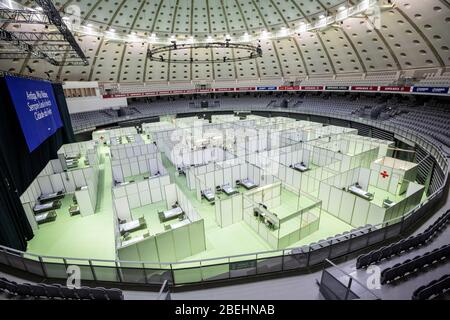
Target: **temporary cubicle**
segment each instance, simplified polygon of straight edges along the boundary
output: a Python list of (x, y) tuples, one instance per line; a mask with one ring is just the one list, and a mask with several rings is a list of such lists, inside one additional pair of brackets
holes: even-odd
[(355, 227), (370, 224), (375, 225), (401, 216), (406, 213), (413, 207), (419, 204), (422, 199), (424, 187), (412, 181), (408, 181), (398, 174), (387, 174), (385, 170), (380, 171), (376, 166), (369, 168), (354, 168), (329, 178), (320, 182), (318, 198), (323, 201), (323, 209), (347, 223)]
[(140, 176), (144, 176), (165, 175), (167, 172), (162, 163), (161, 155), (155, 144), (149, 144), (138, 143), (134, 144), (110, 146), (111, 159), (112, 175), (115, 182), (125, 182), (129, 178)]
[(305, 142), (314, 140), (318, 139), (322, 139), (322, 141), (326, 141), (339, 140), (342, 135), (349, 135), (347, 134), (357, 135), (358, 131), (356, 129), (336, 126), (332, 125), (324, 126), (318, 123), (310, 123), (309, 125), (305, 124), (303, 128), (295, 130), (287, 130), (282, 132), (283, 142), (282, 146), (287, 145), (294, 144), (298, 142)]
[[(113, 207), (114, 215), (121, 220), (132, 221), (143, 217), (137, 216), (136, 210), (142, 207), (148, 209), (144, 216), (147, 221), (147, 229), (139, 232), (130, 239), (124, 240), (116, 230), (116, 242), (118, 259), (122, 261), (135, 261), (164, 262), (177, 261), (206, 250), (206, 244), (203, 220), (178, 186), (170, 183), (168, 176), (151, 179), (143, 182), (133, 183), (123, 187), (113, 188)], [(169, 210), (175, 203), (183, 209), (184, 215), (182, 222), (176, 219), (171, 222), (156, 223), (154, 218), (158, 217), (159, 212), (150, 204), (158, 204), (161, 210)]]
[[(202, 144), (205, 140), (203, 134), (204, 132), (202, 128), (193, 129), (191, 128), (186, 130), (182, 129), (162, 131), (155, 132), (154, 135), (158, 148), (169, 158), (173, 165), (179, 168), (184, 168), (192, 166), (203, 165), (212, 162), (223, 161), (229, 159), (234, 158), (234, 155), (220, 147), (214, 146), (210, 146), (208, 141), (206, 144)], [(216, 132), (217, 136), (221, 136), (219, 129), (212, 127), (215, 129), (207, 132), (211, 133)], [(194, 137), (198, 137), (195, 141)], [(192, 138), (194, 140), (188, 140)]]
[[(96, 211), (98, 188), (98, 183), (99, 171), (98, 166), (93, 166), (81, 169), (74, 170), (66, 172), (54, 172), (50, 162), (39, 176), (34, 180), (21, 197), (21, 201), (31, 225), (36, 231), (38, 228), (33, 210), (34, 206), (39, 202), (38, 199), (41, 195), (57, 193), (63, 191), (66, 195), (71, 194), (75, 195), (81, 216), (93, 215)], [(57, 159), (55, 163), (59, 162)]]
[(159, 121), (161, 122), (143, 123), (142, 126), (142, 131), (146, 134), (147, 134), (150, 140), (154, 141), (154, 137), (153, 136), (154, 132), (160, 131), (171, 130), (175, 128), (175, 126), (173, 122), (165, 121)]
[(128, 135), (135, 135), (138, 133), (136, 128), (134, 127), (120, 127), (122, 128), (107, 129), (103, 129), (94, 131), (92, 134), (92, 140), (96, 142), (106, 143), (107, 144), (111, 144), (111, 140), (116, 138), (119, 137), (124, 137)]
[[(278, 182), (277, 178), (269, 174), (262, 169), (252, 164), (246, 162), (242, 159), (237, 158), (228, 161), (213, 163), (207, 165), (189, 169), (187, 173), (187, 183), (189, 188), (196, 191), (197, 199), (201, 200), (202, 194), (208, 193), (213, 195), (215, 201), (210, 201), (215, 207), (215, 219), (217, 224), (221, 227), (226, 227), (237, 222), (242, 221), (243, 204), (242, 195), (254, 189)], [(225, 192), (223, 186), (231, 187), (232, 192)]]
[(58, 155), (62, 154), (67, 158), (78, 158), (79, 161), (87, 166), (90, 165), (96, 165), (100, 163), (100, 152), (97, 143), (91, 140), (90, 141), (80, 142), (68, 144), (63, 145), (57, 152)]
[[(290, 246), (313, 233), (319, 229), (321, 210), (321, 201), (307, 194), (298, 192), (294, 190), (282, 191), (283, 187), (281, 182), (275, 182), (248, 192), (243, 195), (243, 220), (264, 240), (274, 249), (281, 249)], [(290, 192), (290, 197), (282, 196), (282, 192)]]

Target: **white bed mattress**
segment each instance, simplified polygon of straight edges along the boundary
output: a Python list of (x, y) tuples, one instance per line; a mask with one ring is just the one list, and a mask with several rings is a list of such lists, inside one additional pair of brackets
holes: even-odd
[(371, 200), (372, 198), (373, 200), (373, 195), (370, 193), (362, 189), (357, 187), (354, 185), (353, 185), (349, 187), (349, 191), (365, 199)]
[(165, 219), (168, 219), (176, 217), (181, 214), (183, 213), (183, 211), (181, 207), (175, 207), (177, 208), (173, 208), (164, 212), (163, 213)]
[(207, 189), (209, 190), (205, 190), (204, 189), (203, 194), (207, 200), (211, 201), (214, 200), (214, 194), (211, 190)]
[(236, 189), (234, 189), (231, 185), (227, 184), (226, 184), (221, 186), (222, 190), (228, 195), (230, 195), (237, 192)]
[(33, 210), (35, 211), (39, 211), (48, 209), (52, 209), (53, 207), (53, 202), (49, 202), (51, 203), (41, 204), (37, 204), (35, 205)]
[(119, 231), (122, 232), (126, 232), (132, 230), (133, 230), (140, 227), (140, 221), (138, 220), (135, 220), (122, 224), (119, 225)]
[(308, 170), (308, 167), (300, 163), (297, 163), (292, 166), (299, 171), (304, 172)]
[(255, 187), (256, 187), (256, 185), (252, 180), (248, 179), (243, 179), (241, 182), (244, 187), (248, 189)]

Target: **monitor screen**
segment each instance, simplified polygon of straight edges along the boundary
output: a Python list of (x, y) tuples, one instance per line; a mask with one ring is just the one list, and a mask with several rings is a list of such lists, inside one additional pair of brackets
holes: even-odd
[(62, 127), (62, 123), (56, 101), (54, 95), (51, 83), (46, 81), (34, 80), (18, 77), (10, 76), (6, 76), (5, 79), (13, 103), (29, 150), (31, 152), (36, 149), (39, 145), (56, 132), (58, 128)]

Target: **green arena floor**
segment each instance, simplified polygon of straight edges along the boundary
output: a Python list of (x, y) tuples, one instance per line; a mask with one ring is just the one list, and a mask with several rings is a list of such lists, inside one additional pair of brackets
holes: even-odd
[[(96, 214), (87, 217), (77, 216), (70, 217), (67, 209), (72, 200), (72, 195), (67, 195), (63, 201), (63, 206), (57, 212), (58, 216), (56, 221), (42, 225), (35, 235), (33, 239), (28, 242), (28, 253), (50, 256), (89, 259), (115, 259), (114, 223), (112, 216), (112, 206), (111, 191), (112, 183), (111, 162), (109, 156), (109, 148), (103, 146), (101, 150), (103, 160), (100, 165), (99, 188), (98, 201)], [(197, 200), (195, 190), (189, 190), (186, 183), (186, 177), (176, 175), (174, 167), (163, 154), (163, 163), (168, 171), (172, 181), (176, 183), (189, 198), (193, 205), (204, 220), (207, 250), (187, 258), (182, 261), (255, 253), (273, 249), (261, 238), (243, 221), (224, 228), (219, 227), (215, 221), (215, 208), (205, 200)], [(351, 229), (352, 227), (322, 210), (319, 230), (297, 242), (291, 245), (291, 247), (299, 246), (320, 240)], [(157, 212), (165, 208), (165, 200), (148, 206), (132, 210), (133, 218), (146, 217), (148, 224), (152, 226), (149, 230), (150, 234), (164, 231), (164, 224), (159, 223)], [(283, 189), (282, 196), (282, 207), (292, 209), (297, 207), (298, 198), (295, 194)], [(302, 207), (310, 204), (310, 200), (306, 199), (299, 202)], [(148, 232), (141, 230), (137, 233)]]

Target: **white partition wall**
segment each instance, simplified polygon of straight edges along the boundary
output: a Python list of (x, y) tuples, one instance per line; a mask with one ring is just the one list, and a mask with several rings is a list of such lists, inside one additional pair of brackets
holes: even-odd
[(34, 230), (38, 230), (38, 227), (33, 210), (34, 206), (38, 203), (38, 198), (43, 194), (49, 194), (62, 191), (66, 194), (75, 194), (80, 208), (80, 215), (85, 216), (90, 215), (95, 213), (97, 204), (98, 184), (99, 168), (96, 166), (71, 171), (67, 172), (53, 173), (53, 167), (51, 161), (40, 174), (30, 185), (20, 198), (30, 224)]
[(166, 175), (149, 179), (134, 183), (131, 183), (127, 185), (114, 187), (112, 190), (113, 196), (113, 204), (115, 207), (118, 217), (122, 220), (128, 221), (132, 220), (131, 210), (137, 208), (147, 205), (165, 200), (165, 186), (170, 185), (170, 177)]
[(197, 212), (191, 203), (188, 198), (176, 184), (169, 184), (164, 187), (165, 196), (166, 204), (167, 208), (171, 208), (174, 203), (178, 203), (178, 204), (183, 210), (186, 215), (190, 221), (196, 221), (201, 219), (200, 215)]
[(86, 155), (87, 151), (94, 148), (96, 145), (95, 141), (90, 140), (90, 141), (79, 142), (75, 143), (67, 144), (63, 145), (58, 151), (57, 154), (63, 154), (67, 157), (73, 157)]
[(116, 182), (125, 182), (127, 178), (135, 176), (143, 175), (147, 175), (150, 177), (157, 175), (166, 175), (167, 171), (163, 165), (161, 159), (161, 153), (155, 153), (153, 154), (144, 155), (134, 158), (117, 160), (113, 160), (111, 163), (113, 180)]
[[(278, 249), (285, 248), (300, 240), (318, 230), (320, 222), (321, 210), (321, 201), (313, 197), (303, 193), (298, 195), (297, 206), (288, 208), (283, 206), (281, 202), (281, 182), (259, 188), (243, 195), (243, 220), (263, 239), (274, 249)], [(267, 213), (264, 217), (256, 213), (255, 209), (260, 209), (263, 204), (266, 208), (264, 212), (269, 212), (272, 217), (272, 227), (268, 227), (267, 222)], [(306, 201), (300, 201), (300, 197), (305, 197)]]
[(112, 139), (119, 137), (130, 135), (134, 135), (137, 134), (137, 129), (134, 127), (121, 127), (123, 128), (107, 129), (97, 130), (92, 133), (92, 140), (94, 141), (98, 141), (98, 142), (110, 144)]
[[(380, 172), (378, 166), (373, 166), (376, 170), (365, 168), (355, 168), (333, 176), (320, 182), (319, 188), (318, 197), (322, 202), (322, 208), (331, 214), (345, 222), (355, 227), (367, 224), (375, 225), (401, 216), (409, 211), (412, 207), (405, 204), (412, 204), (417, 205), (420, 201), (423, 195), (424, 187), (412, 182), (405, 180), (401, 180), (396, 174), (388, 175), (384, 170)], [(349, 187), (357, 183), (361, 189), (372, 194), (372, 200), (363, 198), (349, 191)], [(401, 187), (403, 184), (407, 185), (408, 191), (401, 193)], [(386, 201), (390, 202), (387, 206)]]
[(111, 157), (113, 160), (117, 160), (126, 159), (160, 152), (155, 144), (132, 143), (124, 145), (119, 145), (111, 146), (110, 151)]
[(226, 227), (239, 222), (243, 220), (243, 193), (239, 193), (229, 197), (220, 198), (216, 198), (215, 203), (215, 220), (218, 226), (222, 227)]
[[(167, 230), (161, 233), (149, 234), (137, 242), (129, 245), (122, 245), (122, 241), (116, 241), (119, 245), (117, 251), (118, 259), (125, 261), (171, 262), (175, 262), (206, 250), (206, 243), (204, 225), (203, 220), (178, 186), (174, 184), (170, 184), (170, 181), (164, 181), (165, 177), (161, 177), (159, 183), (159, 192), (169, 208), (176, 202), (183, 210), (189, 222), (181, 226)], [(139, 186), (135, 183), (118, 189), (113, 190), (114, 203), (117, 217), (121, 219), (132, 220), (131, 209), (146, 205), (146, 202), (142, 202), (143, 195), (149, 192), (143, 192), (147, 186)], [(147, 197), (147, 201), (153, 201)]]

